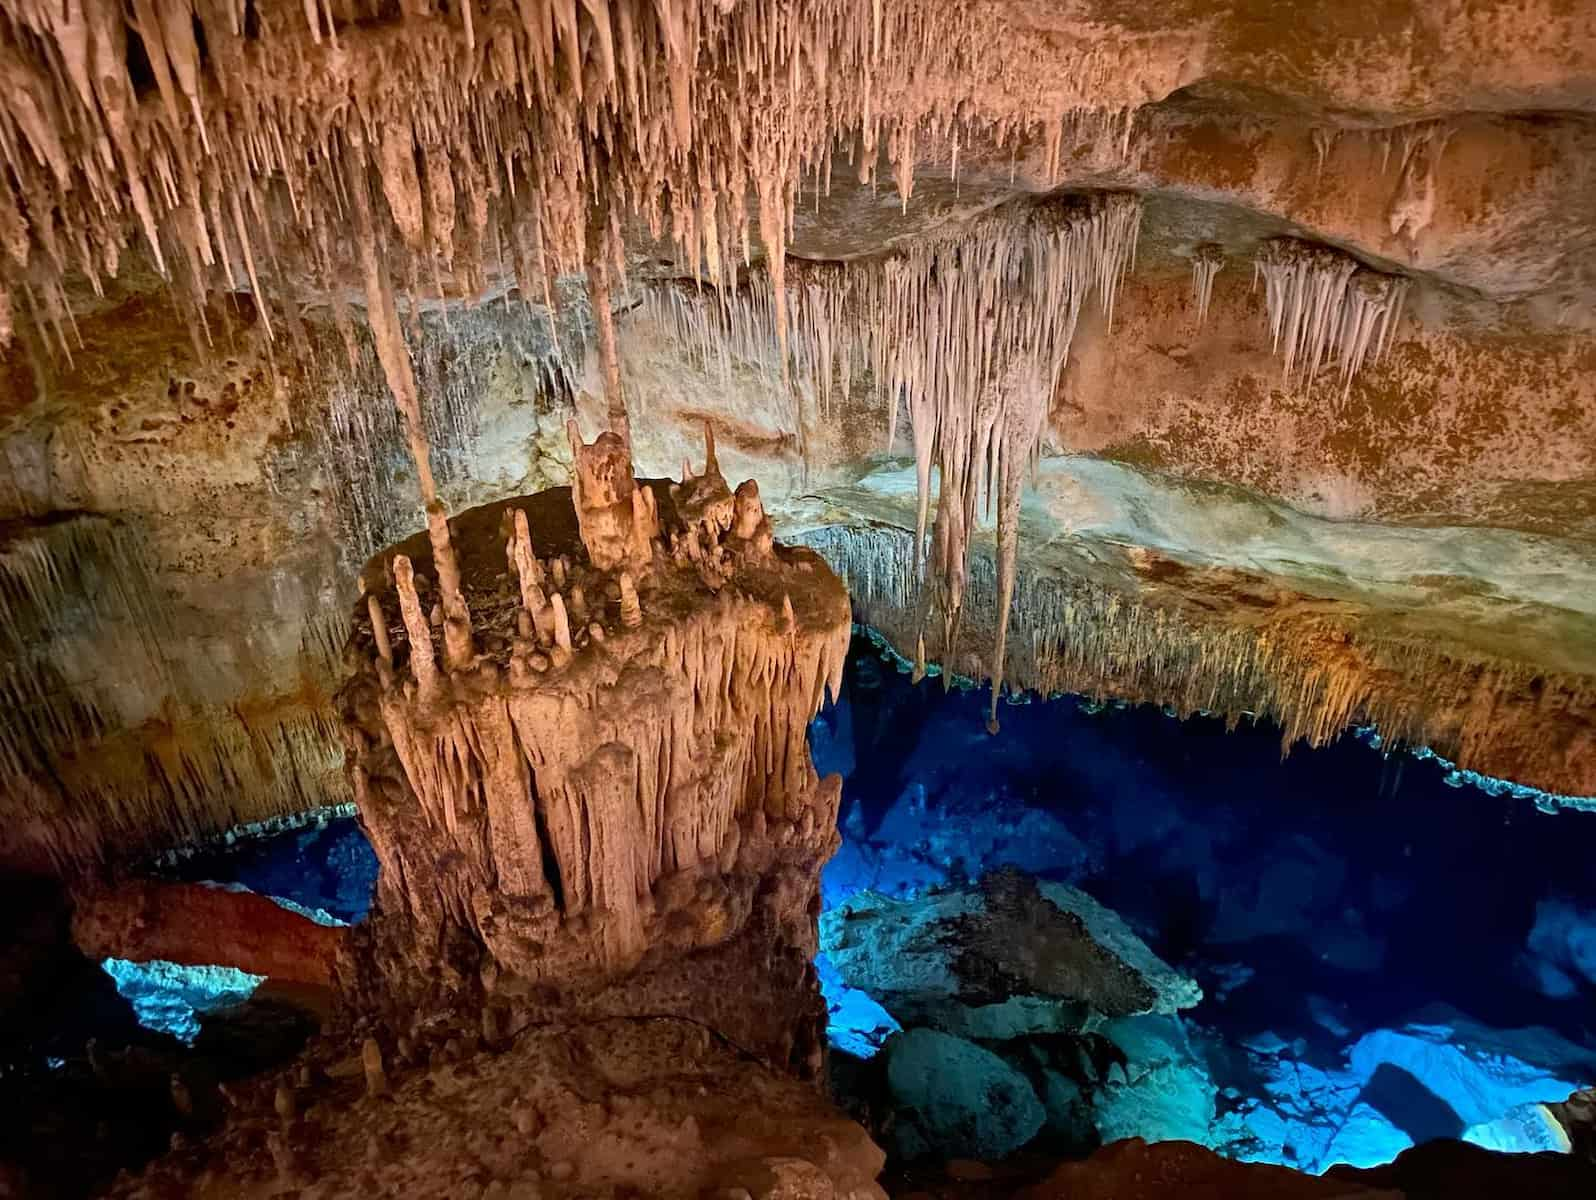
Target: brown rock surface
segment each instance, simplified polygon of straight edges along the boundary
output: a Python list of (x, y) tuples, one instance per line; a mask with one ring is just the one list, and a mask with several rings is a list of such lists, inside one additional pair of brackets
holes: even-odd
[(1020, 1194), (1027, 1200), (1153, 1200), (1178, 1197), (1185, 1200), (1401, 1200), (1402, 1193), (1302, 1173), (1279, 1165), (1238, 1163), (1190, 1142), (1165, 1142), (1149, 1144), (1136, 1138), (1107, 1145), (1083, 1162), (1065, 1164), (1040, 1183)]
[(1551, 1200), (1572, 1200), (1587, 1195), (1596, 1174), (1590, 1165), (1555, 1153), (1501, 1154), (1460, 1142), (1438, 1141), (1404, 1151), (1392, 1164), (1364, 1171), (1337, 1166), (1319, 1177), (1268, 1164), (1235, 1162), (1187, 1141), (1150, 1144), (1134, 1138), (1106, 1146), (1084, 1161), (1065, 1164), (1042, 1182), (1019, 1193), (1026, 1200), (1219, 1200), (1411, 1200), (1486, 1200), (1513, 1195), (1533, 1195)]
[(387, 1094), (369, 1095), (358, 1056), (321, 1062), (309, 1087), (287, 1078), (300, 1117), (284, 1129), (274, 1109), (275, 1082), (263, 1079), (247, 1089), (228, 1130), (194, 1151), (170, 1156), (110, 1194), (131, 1197), (174, 1188), (197, 1200), (280, 1195), (286, 1186), (325, 1197), (533, 1197), (625, 1192), (653, 1196), (706, 1196), (740, 1188), (757, 1197), (881, 1198), (875, 1179), (884, 1157), (859, 1127), (836, 1113), (812, 1088), (751, 1061), (691, 1019), (661, 1017), (520, 1030), (492, 1051), (449, 1053), (442, 1036), (420, 1036), (404, 1058), (389, 1048), (384, 1057)]
[(260, 895), (210, 885), (151, 881), (129, 881), (118, 885), (81, 890), (73, 896), (72, 939), (84, 954), (97, 960), (112, 956), (137, 961), (159, 960), (196, 965), (221, 964), (283, 982), (332, 987), (336, 961), (347, 939), (347, 929), (319, 924)]

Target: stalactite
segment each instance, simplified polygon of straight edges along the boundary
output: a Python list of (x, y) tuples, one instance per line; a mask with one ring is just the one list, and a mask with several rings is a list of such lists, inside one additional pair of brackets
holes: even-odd
[(430, 506), (438, 499), (413, 368), (400, 325), (391, 283), (375, 234), (364, 171), (352, 169), (349, 187), (355, 219), (356, 244), (368, 306), (368, 316), (378, 359), (404, 424), (416, 471), (423, 506)]
[(1283, 358), (1286, 384), (1310, 384), (1333, 352), (1338, 359), (1343, 395), (1350, 389), (1352, 379), (1368, 360), (1371, 347), (1379, 359), (1393, 339), (1408, 283), (1405, 279), (1370, 272), (1339, 251), (1283, 237), (1264, 243), (1255, 261), (1255, 280), (1263, 279), (1273, 347)]
[(1196, 320), (1199, 327), (1205, 323), (1210, 304), (1215, 277), (1225, 264), (1222, 249), (1211, 243), (1206, 243), (1197, 247), (1192, 255), (1193, 298), (1196, 312)]
[(610, 266), (606, 260), (588, 265), (587, 272), (589, 295), (597, 330), (597, 339), (603, 371), (606, 401), (610, 427), (623, 442), (630, 446), (630, 428), (623, 394), (609, 279)]
[[(135, 235), (165, 275), (171, 245), (203, 268), (184, 287), (235, 289), (241, 266), (267, 323), (273, 320), (272, 290), (288, 275), (338, 288), (337, 264), (306, 250), (317, 227), (337, 227), (374, 187), (387, 200), (360, 241), (394, 242), (417, 257), (421, 277), (451, 265), (463, 281), (480, 277), (487, 227), (532, 226), (543, 276), (593, 266), (581, 216), (591, 199), (612, 207), (611, 228), (634, 218), (674, 239), (681, 262), (708, 262), (712, 279), (722, 276), (753, 218), (777, 276), (802, 178), (824, 179), (836, 144), (858, 141), (857, 167), (868, 182), (883, 140), (905, 202), (922, 140), (1058, 128), (1097, 137), (1117, 128), (1128, 139), (1132, 113), (1112, 92), (1113, 64), (1099, 52), (1081, 53), (1041, 98), (1010, 83), (1012, 35), (1029, 36), (996, 8), (966, 0), (822, 0), (802, 8), (619, 0), (565, 0), (550, 7), (500, 0), (450, 11), (424, 0), (344, 25), (306, 0), (257, 0), (255, 33), (246, 33), (237, 6), (137, 0), (132, 7), (155, 95), (138, 98), (129, 74), (125, 10), (111, 0), (75, 0), (71, 5), (14, 4), (0, 27), (10, 97), (0, 121), (14, 182), (0, 199), (0, 225), (21, 231), (6, 284), (15, 295), (25, 277), (45, 294), (72, 269), (92, 278), (116, 266)], [(968, 78), (968, 95), (957, 99), (925, 80)], [(775, 294), (778, 341), (787, 325), (785, 288)], [(54, 221), (20, 219), (52, 211)]]
[[(447, 335), (435, 313), (423, 315), (412, 349), (417, 382), (426, 398), (422, 416), (437, 488), (448, 495), (473, 476), (482, 400), (494, 385), (494, 372), (519, 371), (527, 399), (541, 411), (569, 412), (579, 386), (582, 356), (593, 331), (584, 306), (565, 302), (557, 319), (563, 331), (556, 341), (545, 318), (520, 307), (481, 306), (455, 315)], [(415, 529), (414, 486), (404, 465), (411, 460), (406, 429), (367, 335), (350, 330), (355, 363), (349, 367), (346, 355), (323, 351), (306, 394), (316, 401), (325, 396), (326, 413), (314, 410), (295, 415), (308, 429), (317, 465), (328, 481), (339, 520), (339, 551), (351, 572), (382, 546)]]
[[(703, 299), (688, 298), (680, 289), (655, 289), (648, 301), (650, 315), (692, 348), (700, 365), (723, 372), (732, 358), (786, 372), (794, 387), (820, 397), (836, 387), (834, 372), (851, 379), (856, 361), (867, 371), (886, 414), (890, 447), (900, 406), (908, 410), (916, 464), (919, 516), (913, 545), (922, 553), (931, 512), (933, 467), (940, 480), (929, 577), (921, 608), (925, 621), (940, 615), (945, 643), (954, 644), (961, 617), (968, 543), (979, 509), (1002, 491), (1016, 537), (1020, 481), (1037, 451), (1046, 414), (1084, 302), (1093, 294), (1111, 320), (1116, 290), (1135, 253), (1141, 202), (1129, 194), (1099, 194), (1067, 201), (1010, 205), (952, 233), (927, 237), (900, 253), (844, 267), (811, 269), (782, 289), (773, 270), (744, 291)], [(788, 296), (785, 343), (776, 296)]]
[[(1076, 693), (1092, 699), (1156, 703), (1184, 715), (1215, 713), (1234, 725), (1244, 719), (1270, 719), (1280, 725), (1283, 750), (1300, 743), (1319, 746), (1337, 739), (1354, 723), (1374, 723), (1391, 745), (1408, 744), (1472, 756), (1494, 773), (1544, 776), (1545, 764), (1560, 761), (1570, 742), (1586, 734), (1545, 718), (1547, 712), (1588, 709), (1596, 695), (1587, 677), (1546, 677), (1543, 667), (1481, 653), (1465, 656), (1430, 643), (1383, 633), (1379, 624), (1312, 605), (1281, 603), (1277, 613), (1264, 604), (1246, 620), (1174, 597), (1150, 597), (1080, 577), (1022, 568), (1014, 577), (1013, 623), (1006, 672), (1012, 686), (1046, 695)], [(913, 645), (919, 629), (911, 531), (900, 527), (823, 526), (793, 539), (818, 551), (847, 584), (857, 619), (880, 631), (901, 651)], [(987, 615), (978, 630), (967, 629), (957, 657), (933, 640), (929, 650), (949, 670), (972, 678), (992, 674), (1001, 565), (985, 552), (972, 555), (968, 612)]]

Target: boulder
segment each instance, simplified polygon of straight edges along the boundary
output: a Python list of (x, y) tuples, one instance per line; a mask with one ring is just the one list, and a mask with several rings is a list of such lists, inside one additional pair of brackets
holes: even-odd
[(1109, 1021), (1102, 1030), (1124, 1054), (1124, 1064), (1112, 1066), (1094, 1094), (1093, 1119), (1103, 1143), (1139, 1136), (1157, 1140), (1181, 1140), (1213, 1147), (1220, 1137), (1215, 1127), (1217, 1111), (1217, 1088), (1201, 1055), (1191, 1044), (1184, 1025), (1174, 1016), (1147, 1014)]
[(1563, 899), (1551, 898), (1537, 902), (1535, 921), (1527, 940), (1522, 962), (1538, 989), (1553, 999), (1572, 998), (1581, 991), (1596, 988), (1596, 910), (1583, 908)]
[(986, 875), (979, 885), (932, 892), (912, 900), (897, 900), (862, 892), (821, 917), (821, 945), (848, 985), (871, 993), (903, 1026), (925, 1025), (960, 1036), (995, 1041), (1031, 1034), (1078, 1030), (1089, 1016), (1118, 1017), (1147, 1013), (1169, 1014), (1196, 1004), (1203, 994), (1197, 984), (1161, 962), (1118, 916), (1077, 889), (1005, 870)]
[(932, 1151), (942, 1157), (1001, 1158), (1024, 1146), (1042, 1127), (1048, 1115), (1028, 1080), (997, 1055), (966, 1040), (931, 1029), (917, 1028), (893, 1038), (886, 1047), (888, 1082), (898, 1109), (894, 1132), (900, 1157), (913, 1158)]

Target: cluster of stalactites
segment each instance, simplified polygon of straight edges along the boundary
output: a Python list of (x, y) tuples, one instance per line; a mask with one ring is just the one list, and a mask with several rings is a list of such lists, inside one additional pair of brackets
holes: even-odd
[[(164, 653), (172, 619), (136, 529), (98, 514), (74, 514), (14, 525), (0, 537), (0, 700), (0, 790), (6, 797), (9, 820), (0, 832), (0, 858), (71, 872), (114, 851), (124, 855), (194, 840), (242, 822), (319, 806), (342, 795), (333, 757), (335, 740), (326, 710), (299, 697), (281, 710), (258, 706), (219, 710), (199, 705), (194, 684)], [(305, 663), (325, 662), (340, 620), (306, 632)], [(154, 697), (167, 698), (159, 720), (150, 722), (146, 704)]]
[(1220, 247), (1212, 243), (1203, 243), (1196, 248), (1191, 255), (1193, 296), (1197, 324), (1201, 326), (1205, 323), (1211, 300), (1215, 277), (1224, 265), (1224, 256)]
[[(101, 515), (77, 514), (9, 530), (0, 546), (0, 697), (9, 715), (0, 725), (0, 785), (38, 773), (51, 774), (56, 759), (117, 723), (112, 697), (125, 686), (161, 691), (168, 682), (158, 644), (169, 619), (145, 563), (142, 541), (127, 527)], [(109, 659), (115, 662), (116, 679), (93, 668)]]
[(1343, 252), (1289, 238), (1265, 241), (1255, 260), (1255, 280), (1262, 278), (1274, 352), (1282, 354), (1286, 384), (1310, 383), (1333, 355), (1344, 395), (1349, 391), (1353, 378), (1371, 358), (1382, 358), (1395, 335), (1408, 285), (1408, 280), (1371, 271)]
[[(555, 271), (591, 270), (595, 300), (605, 303), (621, 254), (620, 224), (634, 214), (713, 280), (749, 254), (749, 233), (756, 228), (779, 279), (801, 177), (828, 179), (834, 147), (849, 144), (861, 179), (872, 178), (883, 148), (904, 198), (912, 191), (916, 140), (1060, 129), (1114, 82), (1114, 63), (1082, 50), (1042, 96), (1016, 83), (1012, 64), (989, 52), (1003, 14), (962, 0), (823, 0), (795, 7), (758, 0), (565, 0), (552, 4), (405, 0), (398, 19), (382, 19), (343, 0), (300, 4), (293, 0), (132, 0), (130, 14), (118, 0), (8, 0), (0, 9), (0, 53), (8, 95), (0, 111), (0, 263), (0, 345), (10, 338), (12, 304), (59, 349), (70, 353), (71, 315), (63, 280), (76, 270), (98, 289), (138, 238), (204, 338), (204, 294), (318, 281), (343, 319), (339, 285), (347, 231), (369, 185), (386, 201), (384, 219), (355, 231), (404, 272), (403, 286), (480, 294), (487, 271), (517, 278), (524, 293), (542, 289)], [(260, 304), (268, 337), (276, 315), (297, 340), (299, 306), (290, 294), (277, 312)], [(968, 79), (968, 97), (924, 85), (927, 79)], [(140, 95), (128, 62), (147, 61), (153, 86)]]
[[(833, 394), (847, 394), (856, 379), (869, 378), (887, 413), (887, 445), (894, 444), (900, 411), (907, 410), (918, 476), (917, 572), (926, 583), (923, 620), (940, 613), (944, 645), (956, 646), (970, 539), (979, 506), (997, 509), (999, 557), (1010, 586), (1000, 593), (1000, 631), (1006, 621), (1023, 481), (1039, 450), (1046, 417), (1085, 300), (1094, 293), (1111, 323), (1118, 285), (1134, 259), (1141, 212), (1140, 198), (1127, 194), (1098, 194), (1070, 201), (1011, 206), (951, 233), (922, 239), (906, 250), (867, 262), (805, 270), (787, 286), (767, 275), (746, 289), (697, 300), (678, 289), (654, 292), (652, 307), (706, 367), (726, 372), (733, 357), (781, 370), (824, 409)], [(940, 478), (928, 579), (923, 555), (931, 512), (933, 465)], [(1002, 633), (994, 675), (994, 710), (1002, 673)], [(778, 340), (783, 294), (791, 336)]]
[[(1182, 715), (1219, 714), (1232, 723), (1261, 717), (1279, 725), (1283, 752), (1299, 742), (1318, 747), (1343, 736), (1352, 723), (1374, 723), (1392, 746), (1404, 742), (1544, 776), (1547, 763), (1571, 764), (1562, 779), (1580, 787), (1573, 757), (1565, 757), (1567, 731), (1544, 714), (1591, 705), (1596, 688), (1588, 676), (1545, 674), (1543, 665), (1469, 654), (1433, 641), (1386, 635), (1354, 614), (1313, 611), (1307, 605), (1261, 606), (1244, 619), (1202, 603), (1184, 604), (1042, 569), (1026, 569), (1017, 579), (1015, 652), (1008, 668), (1017, 683), (1042, 695), (1070, 694), (1166, 706)], [(913, 552), (907, 531), (880, 524), (866, 527), (827, 524), (793, 539), (820, 552), (847, 585), (856, 615), (907, 651), (916, 624)], [(971, 591), (976, 604), (991, 604), (1000, 585), (996, 564), (985, 553), (972, 556)], [(974, 652), (943, 658), (944, 669), (977, 674), (983, 666)]]

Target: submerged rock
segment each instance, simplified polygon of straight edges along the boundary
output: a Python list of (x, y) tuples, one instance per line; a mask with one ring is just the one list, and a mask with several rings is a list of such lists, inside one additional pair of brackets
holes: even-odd
[(1596, 988), (1596, 910), (1583, 908), (1563, 899), (1541, 899), (1537, 905), (1534, 924), (1529, 934), (1521, 962), (1537, 989), (1552, 999), (1565, 999), (1578, 996), (1581, 991)]
[(1217, 1088), (1204, 1061), (1192, 1044), (1180, 1019), (1169, 1015), (1145, 1014), (1107, 1022), (1103, 1031), (1124, 1054), (1124, 1064), (1111, 1067), (1094, 1095), (1093, 1120), (1104, 1144), (1134, 1136), (1157, 1140), (1179, 1140), (1214, 1146), (1220, 1135), (1215, 1129)]
[(899, 1156), (912, 1159), (932, 1152), (944, 1157), (1002, 1158), (1025, 1144), (1041, 1129), (1048, 1115), (1028, 1080), (1000, 1057), (966, 1040), (930, 1029), (918, 1028), (891, 1039), (886, 1049), (888, 1082), (899, 1110), (894, 1132)]
[(821, 944), (846, 984), (869, 992), (904, 1025), (927, 1025), (955, 1035), (990, 1040), (1079, 1029), (1089, 1015), (1119, 1017), (1145, 1013), (1172, 1013), (1196, 1004), (1203, 994), (1197, 984), (1161, 962), (1118, 916), (1076, 889), (1007, 870), (988, 874), (979, 885), (931, 893), (914, 900), (898, 901), (869, 892), (858, 895), (821, 917)]
[(1406, 1071), (1451, 1109), (1464, 1127), (1489, 1125), (1520, 1105), (1560, 1101), (1596, 1080), (1596, 1055), (1545, 1028), (1502, 1030), (1489, 1028), (1459, 1013), (1438, 1006), (1420, 1019), (1399, 1029), (1375, 1030), (1353, 1045), (1349, 1058), (1353, 1072), (1367, 1080), (1385, 1063)]

